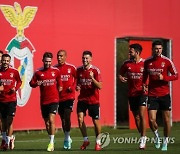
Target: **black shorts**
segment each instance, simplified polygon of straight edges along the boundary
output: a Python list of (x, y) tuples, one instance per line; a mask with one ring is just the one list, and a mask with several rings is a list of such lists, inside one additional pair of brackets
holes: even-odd
[(88, 112), (89, 116), (93, 119), (100, 119), (100, 105), (98, 104), (88, 104), (82, 101), (78, 101), (77, 108), (77, 113), (82, 112), (83, 112), (86, 117), (86, 112), (88, 109)]
[(58, 107), (58, 103), (50, 103), (52, 104), (42, 105), (41, 106), (41, 110), (42, 116), (44, 119), (49, 117), (49, 115), (50, 113), (55, 114), (57, 113)]
[(74, 100), (67, 100), (59, 103), (58, 112), (60, 114), (64, 114), (65, 109), (70, 109), (72, 112), (73, 108)]
[(169, 93), (168, 95), (157, 97), (149, 96), (148, 99), (148, 103), (147, 107), (148, 105), (148, 110), (156, 110), (160, 109), (161, 110), (166, 110), (164, 111), (168, 110), (171, 111), (171, 99)]
[(147, 106), (147, 103), (148, 97), (144, 95), (141, 95), (133, 97), (128, 97), (129, 101), (130, 109), (132, 111), (138, 111), (140, 106)]
[(13, 116), (14, 117), (15, 116), (17, 103), (16, 101), (12, 102), (8, 102), (4, 103), (0, 102), (0, 112), (3, 119), (7, 118), (9, 116)]

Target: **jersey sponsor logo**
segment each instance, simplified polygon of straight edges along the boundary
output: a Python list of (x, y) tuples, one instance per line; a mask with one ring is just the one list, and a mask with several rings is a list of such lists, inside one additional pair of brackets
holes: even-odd
[(68, 81), (68, 80), (70, 77), (70, 75), (61, 75), (61, 80), (64, 81)]
[(1, 79), (2, 84), (5, 85), (11, 85), (13, 81), (12, 79)]
[(140, 69), (140, 72), (143, 72), (144, 70), (144, 68), (142, 66)]
[[(2, 12), (6, 20), (10, 23), (11, 27), (16, 28), (17, 33), (15, 37), (11, 39), (6, 48), (6, 50), (11, 57), (11, 66), (18, 69), (22, 82), (22, 84), (20, 88), (17, 92), (17, 105), (20, 106), (24, 106), (28, 102), (31, 92), (31, 88), (29, 84), (30, 81), (32, 77), (34, 71), (33, 66), (33, 52), (35, 52), (35, 50), (32, 44), (29, 40), (25, 35), (24, 33), (24, 29), (28, 28), (31, 22), (33, 21), (36, 14), (38, 8), (37, 7), (27, 6), (23, 9), (22, 9), (20, 4), (16, 2), (14, 2), (14, 6), (10, 5), (0, 5), (0, 9)], [(8, 36), (8, 31), (7, 34)]]
[(45, 86), (51, 86), (55, 84), (56, 80), (54, 79), (49, 79), (45, 80), (42, 80), (42, 85)]
[(129, 75), (130, 79), (141, 79), (143, 75), (143, 73), (140, 73), (128, 72), (128, 77)]
[(152, 68), (148, 69), (148, 71), (150, 74), (151, 75), (158, 75), (158, 74), (163, 72), (163, 69), (157, 69)]
[(88, 79), (82, 78), (84, 79), (80, 79), (81, 85), (91, 85), (92, 83), (92, 79)]

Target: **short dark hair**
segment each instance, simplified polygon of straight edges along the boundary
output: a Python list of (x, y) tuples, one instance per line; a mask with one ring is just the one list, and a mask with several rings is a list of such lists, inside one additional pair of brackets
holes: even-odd
[(128, 47), (130, 48), (134, 48), (135, 51), (140, 53), (140, 55), (143, 49), (141, 45), (137, 43), (133, 43), (135, 44), (132, 44)]
[(11, 56), (8, 54), (3, 54), (2, 57), (3, 60), (3, 57), (9, 57), (11, 60)]
[(152, 43), (152, 47), (153, 49), (156, 45), (160, 45), (163, 46), (163, 42), (159, 40), (157, 40)]
[(83, 56), (86, 55), (90, 55), (92, 58), (92, 52), (88, 50), (86, 50), (83, 52)]
[(43, 59), (48, 58), (53, 58), (53, 54), (50, 52), (45, 52), (43, 55)]

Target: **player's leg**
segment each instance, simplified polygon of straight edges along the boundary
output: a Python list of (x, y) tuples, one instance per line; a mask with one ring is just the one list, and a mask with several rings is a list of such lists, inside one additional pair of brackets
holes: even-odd
[(79, 101), (77, 105), (77, 109), (78, 123), (81, 133), (83, 137), (84, 141), (80, 148), (81, 150), (85, 150), (86, 148), (90, 143), (88, 139), (87, 133), (87, 129), (84, 121), (84, 116), (85, 118), (87, 108), (87, 104), (83, 102)]
[(157, 130), (158, 128), (158, 126), (156, 122), (156, 118), (157, 110), (149, 110), (148, 113), (149, 119), (149, 123), (150, 127), (153, 132)]
[(0, 110), (1, 118), (2, 126), (2, 130), (1, 135), (2, 133), (2, 139), (0, 149), (3, 149), (4, 144), (5, 146), (6, 136), (6, 130), (7, 130), (5, 125), (5, 121), (7, 117), (7, 115), (5, 111), (5, 104), (0, 102)]
[(146, 145), (146, 138), (147, 140), (146, 133), (146, 114), (145, 116), (146, 111), (147, 107), (146, 109), (148, 97), (144, 95), (141, 96), (139, 96), (139, 102), (138, 100), (139, 104), (139, 109), (140, 125), (140, 129), (141, 133), (140, 131), (141, 137), (141, 141), (139, 147), (141, 149), (145, 149)]
[(128, 97), (130, 109), (133, 115), (137, 129), (140, 134), (141, 131), (140, 122), (139, 107), (139, 103), (140, 99), (139, 101), (140, 97), (138, 96), (134, 97)]
[(63, 128), (65, 136), (64, 143), (64, 148), (67, 149), (71, 149), (72, 140), (70, 136), (71, 122), (71, 114), (73, 106), (74, 100), (68, 100), (62, 103), (64, 104), (63, 107), (63, 114), (61, 111), (61, 115), (63, 120), (64, 125), (63, 127), (65, 128)]
[(94, 126), (94, 127), (96, 138), (95, 150), (97, 151), (101, 150), (101, 140), (98, 136), (101, 132), (101, 126), (99, 118), (100, 120), (100, 108), (99, 104), (94, 104), (96, 105), (89, 105), (88, 112), (89, 110), (89, 116), (91, 116)]
[(170, 111), (162, 111), (162, 115), (164, 124), (164, 135), (162, 149), (160, 150), (167, 151), (168, 138), (170, 134), (171, 127), (170, 122)]
[(167, 150), (168, 141), (171, 129), (170, 120), (170, 116), (171, 104), (170, 95), (166, 95), (166, 96), (161, 97), (160, 108), (162, 111), (162, 116), (164, 124), (164, 136), (163, 140), (162, 149), (160, 150), (164, 151), (168, 151)]
[(141, 136), (146, 136), (146, 116), (147, 106), (146, 108), (147, 105), (148, 97), (144, 95), (142, 95), (141, 97), (140, 95), (139, 105), (139, 109), (140, 123)]
[(54, 144), (55, 128), (55, 116), (57, 112), (58, 104), (59, 103), (54, 103), (46, 105), (41, 105), (41, 110), (42, 114), (46, 127), (46, 129), (50, 139), (50, 143), (48, 144), (47, 151), (54, 151)]
[(141, 136), (145, 136), (146, 134), (146, 118), (145, 114), (146, 110), (146, 106), (140, 106), (139, 117), (140, 115), (140, 126), (141, 130), (140, 128), (141, 132)]
[(17, 102), (8, 102), (6, 107), (7, 115), (5, 119), (3, 120), (4, 130), (7, 134), (6, 139), (6, 143), (4, 147), (2, 148), (5, 150), (9, 149), (8, 148), (12, 150), (13, 148), (14, 150), (14, 143), (15, 137), (13, 135), (13, 121), (16, 111)]
[(140, 127), (141, 133), (140, 131), (141, 135), (141, 141), (139, 147), (141, 149), (145, 149), (146, 145), (146, 138), (147, 140), (146, 133), (146, 115), (145, 117), (146, 106), (140, 106), (139, 109), (140, 123)]
[(156, 97), (149, 96), (148, 99), (148, 106), (147, 104), (148, 108), (148, 111), (149, 125), (155, 136), (155, 146), (157, 149), (160, 148), (160, 139), (158, 131), (158, 125), (156, 121), (157, 110), (159, 109), (159, 99), (160, 98)]
[(2, 117), (1, 112), (0, 113), (0, 132), (2, 136), (2, 119), (1, 121)]
[(63, 132), (65, 132), (65, 125), (64, 112), (64, 102), (60, 102), (59, 105), (58, 109), (58, 113), (60, 117), (62, 126)]
[(139, 111), (132, 111), (135, 122), (138, 132), (141, 133), (140, 120)]

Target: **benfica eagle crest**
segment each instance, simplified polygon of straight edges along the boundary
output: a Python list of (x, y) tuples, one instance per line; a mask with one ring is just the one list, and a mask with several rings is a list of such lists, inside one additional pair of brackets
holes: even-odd
[(11, 57), (11, 63), (12, 67), (17, 68), (19, 72), (22, 82), (22, 84), (20, 88), (17, 92), (17, 102), (18, 106), (24, 106), (27, 102), (29, 99), (31, 92), (31, 88), (29, 85), (29, 81), (31, 80), (33, 73), (33, 52), (35, 52), (35, 50), (32, 44), (29, 40), (29, 39), (25, 37), (24, 33), (24, 29), (29, 27), (30, 24), (33, 20), (35, 16), (37, 11), (37, 7), (26, 6), (23, 11), (20, 5), (16, 2), (15, 1), (14, 6), (8, 5), (0, 5), (0, 9), (2, 12), (5, 18), (10, 24), (13, 28), (16, 28), (17, 33), (15, 37), (11, 39), (6, 48), (6, 50)]

